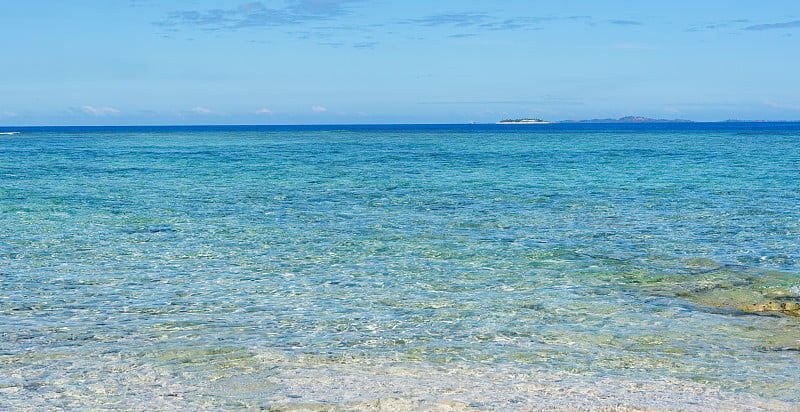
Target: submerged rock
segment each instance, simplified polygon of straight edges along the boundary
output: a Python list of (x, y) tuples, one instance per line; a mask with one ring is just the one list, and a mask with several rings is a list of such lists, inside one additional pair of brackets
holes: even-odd
[(739, 310), (750, 313), (762, 314), (763, 313), (769, 314), (774, 313), (781, 313), (792, 316), (800, 317), (800, 303), (794, 302), (785, 302), (781, 303), (777, 302), (767, 302), (769, 303), (751, 304), (738, 307)]

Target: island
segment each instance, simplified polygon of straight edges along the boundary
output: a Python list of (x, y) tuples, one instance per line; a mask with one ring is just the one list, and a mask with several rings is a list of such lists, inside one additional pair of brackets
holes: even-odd
[(507, 119), (499, 121), (495, 124), (547, 124), (580, 123), (694, 123), (690, 120), (680, 119), (658, 119), (639, 116), (626, 116), (616, 119), (612, 118), (598, 119), (549, 121), (536, 118)]
[(557, 123), (691, 123), (694, 121), (682, 119), (658, 119), (639, 116), (627, 116), (616, 119), (611, 118), (601, 119), (577, 120), (568, 120), (560, 121)]
[(549, 124), (550, 122), (541, 119), (535, 118), (534, 119), (528, 118), (524, 118), (520, 119), (507, 119), (499, 121), (497, 124)]

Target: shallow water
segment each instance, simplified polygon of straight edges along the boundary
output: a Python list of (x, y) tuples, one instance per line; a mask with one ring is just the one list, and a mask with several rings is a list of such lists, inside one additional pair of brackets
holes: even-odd
[(264, 407), (366, 409), (525, 409), (615, 405), (710, 410), (740, 405), (771, 410), (800, 408), (800, 319), (779, 314), (759, 316), (735, 309), (750, 302), (800, 301), (800, 124), (700, 124), (696, 125), (643, 125), (427, 126), (33, 129), (0, 140), (0, 408), (202, 409)]

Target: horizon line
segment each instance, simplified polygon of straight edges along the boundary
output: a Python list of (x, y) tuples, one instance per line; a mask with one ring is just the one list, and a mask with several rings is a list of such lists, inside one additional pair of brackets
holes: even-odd
[[(260, 127), (273, 126), (277, 127), (292, 126), (400, 126), (405, 125), (409, 126), (420, 125), (498, 125), (498, 122), (465, 122), (447, 123), (425, 122), (393, 123), (276, 123), (268, 124), (244, 123), (172, 124), (76, 124), (56, 125), (52, 124), (34, 125), (0, 125), (0, 129), (27, 128), (107, 127), (228, 127), (232, 126), (249, 127)], [(541, 126), (557, 124), (653, 124), (688, 123), (704, 124), (709, 123), (800, 123), (800, 119), (794, 120), (735, 119), (698, 121), (685, 119), (652, 119), (637, 121), (620, 121), (620, 119), (633, 116), (626, 116), (618, 119), (610, 118), (603, 118), (572, 120), (545, 120), (546, 123), (536, 125)], [(516, 125), (512, 123), (504, 125)]]

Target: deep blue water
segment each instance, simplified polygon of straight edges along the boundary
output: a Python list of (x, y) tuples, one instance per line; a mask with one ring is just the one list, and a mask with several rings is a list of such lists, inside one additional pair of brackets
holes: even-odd
[[(557, 376), (554, 386), (578, 391), (588, 405), (628, 403), (648, 407), (713, 409), (743, 402), (752, 409), (796, 409), (800, 387), (800, 319), (778, 313), (755, 315), (736, 309), (745, 304), (800, 301), (800, 123), (694, 123), (680, 124), (418, 125), (94, 127), (2, 128), (22, 133), (0, 138), (0, 408), (215, 409), (317, 404), (343, 408), (380, 409), (369, 402), (396, 397), (440, 406), (446, 399), (493, 410), (547, 406), (518, 377)], [(619, 394), (633, 388), (660, 396)]]

